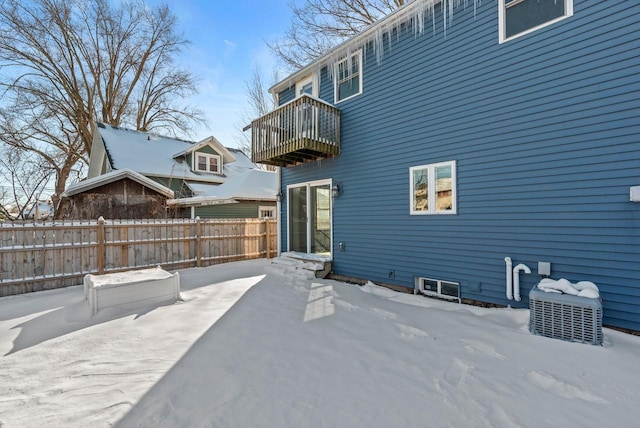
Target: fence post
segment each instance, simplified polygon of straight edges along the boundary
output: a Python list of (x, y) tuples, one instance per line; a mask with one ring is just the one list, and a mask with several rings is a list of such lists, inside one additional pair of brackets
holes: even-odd
[(103, 274), (105, 267), (105, 220), (101, 215), (98, 219), (97, 232), (97, 264), (98, 274)]
[(196, 220), (196, 226), (195, 230), (196, 236), (196, 267), (201, 267), (202, 251), (201, 228), (201, 220), (199, 216), (197, 216), (195, 220)]
[(265, 218), (266, 236), (266, 247), (265, 245), (266, 251), (266, 258), (269, 259), (271, 258), (271, 233), (270, 229), (271, 227), (269, 218)]

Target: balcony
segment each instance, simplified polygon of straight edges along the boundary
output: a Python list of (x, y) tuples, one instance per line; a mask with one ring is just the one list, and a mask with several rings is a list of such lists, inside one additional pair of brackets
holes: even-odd
[(252, 133), (252, 161), (257, 163), (285, 167), (340, 155), (340, 112), (337, 108), (318, 99), (306, 95), (302, 96), (253, 121), (251, 125)]

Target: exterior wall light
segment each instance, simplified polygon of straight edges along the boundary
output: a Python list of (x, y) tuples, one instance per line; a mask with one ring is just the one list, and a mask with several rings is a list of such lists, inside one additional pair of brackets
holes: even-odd
[(335, 198), (339, 197), (341, 190), (341, 189), (340, 185), (336, 183), (331, 187), (332, 197)]

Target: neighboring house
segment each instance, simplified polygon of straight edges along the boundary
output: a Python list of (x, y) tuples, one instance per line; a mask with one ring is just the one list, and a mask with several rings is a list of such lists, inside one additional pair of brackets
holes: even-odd
[(71, 185), (62, 193), (57, 213), (57, 218), (64, 219), (97, 219), (101, 217), (108, 219), (164, 218), (172, 217), (172, 212), (167, 210), (167, 200), (174, 198), (174, 191), (142, 175), (128, 169), (121, 169), (112, 171)]
[(103, 124), (96, 124), (88, 175), (89, 180), (122, 169), (133, 171), (162, 186), (164, 194), (168, 189), (175, 195), (166, 202), (170, 213), (176, 212), (178, 217), (227, 218), (244, 218), (275, 217), (277, 187), (275, 173), (261, 170), (240, 150), (225, 147), (212, 136), (197, 143), (130, 130)]
[[(540, 281), (538, 262), (550, 262), (550, 277), (592, 281), (600, 287), (606, 325), (640, 330), (640, 165), (640, 13), (640, 1), (514, 0), (455, 2), (462, 6), (450, 9), (451, 1), (415, 0), (271, 88), (280, 108), (252, 122), (253, 161), (279, 166), (281, 201), (280, 250), (311, 253), (331, 259), (335, 276), (362, 279), (437, 295), (526, 308), (529, 290)], [(506, 257), (530, 267), (532, 274), (520, 273), (522, 301), (507, 300)]]
[(20, 209), (20, 208), (14, 205), (8, 210), (8, 214), (14, 219), (19, 220), (45, 220), (51, 218), (53, 215), (53, 207), (50, 200), (38, 200), (38, 201), (29, 203)]

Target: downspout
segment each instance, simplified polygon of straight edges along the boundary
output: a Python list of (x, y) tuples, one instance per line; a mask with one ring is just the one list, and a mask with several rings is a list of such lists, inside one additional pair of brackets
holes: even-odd
[(282, 202), (281, 204), (283, 193), (282, 195), (281, 176), (281, 167), (276, 167), (277, 181), (277, 187), (278, 185), (276, 200), (277, 203), (276, 208), (276, 213), (277, 231), (276, 235), (277, 243), (277, 256), (280, 257), (282, 249), (281, 248), (281, 219), (282, 215), (281, 208)]
[(513, 293), (515, 301), (521, 301), (519, 282), (520, 271), (524, 271), (525, 273), (530, 274), (531, 272), (530, 268), (523, 264), (518, 264), (513, 270)]
[(506, 267), (506, 295), (508, 300), (513, 300), (513, 291), (512, 280), (513, 276), (512, 267), (512, 261), (510, 257), (505, 257)]

